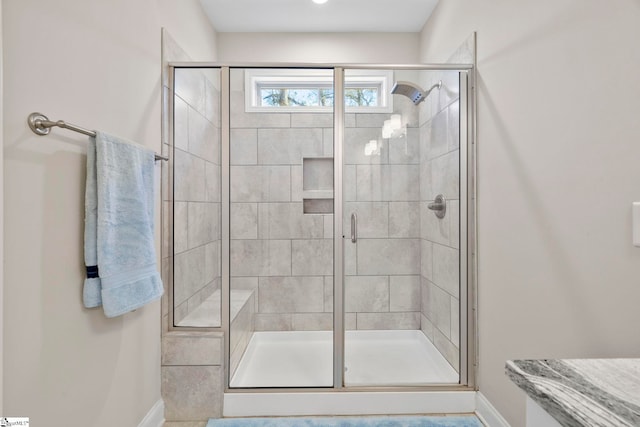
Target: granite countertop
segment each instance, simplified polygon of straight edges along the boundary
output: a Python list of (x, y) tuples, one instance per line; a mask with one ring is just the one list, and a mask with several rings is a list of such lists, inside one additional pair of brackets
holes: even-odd
[(519, 360), (507, 361), (506, 372), (510, 379), (526, 392), (528, 396), (544, 409), (563, 426), (617, 427), (626, 426), (640, 426), (640, 359), (545, 359), (541, 360)]

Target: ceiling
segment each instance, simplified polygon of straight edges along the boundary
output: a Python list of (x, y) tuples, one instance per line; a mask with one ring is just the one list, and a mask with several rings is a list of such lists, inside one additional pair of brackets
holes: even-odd
[(420, 32), (439, 0), (328, 0), (326, 4), (318, 5), (309, 0), (200, 0), (207, 15), (217, 32)]

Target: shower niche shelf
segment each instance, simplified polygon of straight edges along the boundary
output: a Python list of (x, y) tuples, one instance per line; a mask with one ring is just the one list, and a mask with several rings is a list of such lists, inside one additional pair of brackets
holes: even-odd
[(303, 169), (303, 183), (302, 187), (303, 211), (306, 214), (332, 214), (334, 193), (333, 188), (333, 157), (309, 157), (302, 159)]

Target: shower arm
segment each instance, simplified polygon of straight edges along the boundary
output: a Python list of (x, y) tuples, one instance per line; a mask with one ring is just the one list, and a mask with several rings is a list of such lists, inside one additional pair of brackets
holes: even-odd
[(424, 98), (434, 89), (436, 88), (440, 90), (441, 89), (443, 85), (442, 80), (439, 80), (436, 84), (432, 85), (429, 89), (425, 91), (425, 95)]

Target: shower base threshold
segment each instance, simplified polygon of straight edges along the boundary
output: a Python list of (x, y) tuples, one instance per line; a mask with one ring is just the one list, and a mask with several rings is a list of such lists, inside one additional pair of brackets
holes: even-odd
[[(442, 384), (459, 384), (459, 375), (420, 330), (375, 330), (370, 331), (347, 331), (345, 338), (345, 386), (412, 386)], [(231, 388), (333, 387), (333, 333), (329, 331), (288, 331), (284, 332), (255, 332), (230, 383)]]
[(237, 392), (224, 394), (223, 417), (261, 417), (284, 416), (322, 416), (426, 414), (469, 414), (476, 411), (476, 391), (441, 391), (359, 392), (340, 391), (312, 392), (299, 391), (301, 392)]

